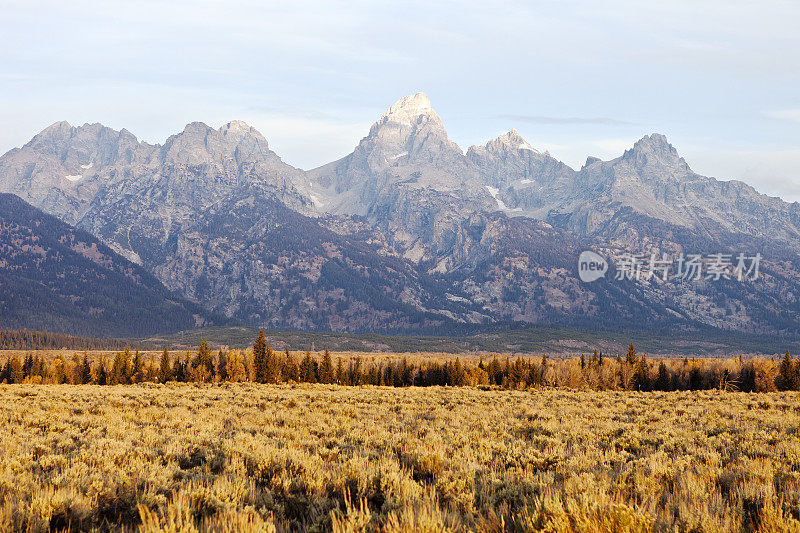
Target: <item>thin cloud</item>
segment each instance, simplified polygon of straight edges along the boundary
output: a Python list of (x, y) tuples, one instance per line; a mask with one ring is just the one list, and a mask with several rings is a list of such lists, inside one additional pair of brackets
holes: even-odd
[(624, 121), (606, 117), (555, 117), (543, 116), (506, 114), (504, 115), (498, 115), (496, 118), (507, 120), (512, 120), (536, 124), (555, 125), (586, 125), (590, 124), (595, 125), (622, 126), (636, 126), (640, 124), (632, 122)]
[(800, 109), (785, 109), (781, 110), (769, 111), (764, 114), (768, 117), (776, 119), (793, 121), (794, 122), (800, 122)]

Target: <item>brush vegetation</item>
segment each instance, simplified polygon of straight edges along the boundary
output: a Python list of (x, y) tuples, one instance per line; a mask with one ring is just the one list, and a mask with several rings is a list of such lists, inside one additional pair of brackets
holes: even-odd
[(536, 388), (524, 390), (470, 387), (357, 387), (328, 384), (262, 384), (225, 382), (213, 384), (151, 383), (102, 387), (91, 385), (0, 385), (0, 495), (0, 531), (19, 531), (473, 531), (795, 531), (800, 525), (800, 404), (796, 393), (594, 391)]

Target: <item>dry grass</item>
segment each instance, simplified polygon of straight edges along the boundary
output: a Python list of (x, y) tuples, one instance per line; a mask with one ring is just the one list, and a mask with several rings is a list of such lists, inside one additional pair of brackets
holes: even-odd
[(138, 529), (145, 531), (273, 531), (298, 530), (351, 531), (571, 531), (780, 531), (800, 527), (800, 404), (797, 393), (752, 394), (716, 392), (642, 393), (553, 390), (509, 391), (462, 388), (393, 388), (235, 384), (217, 385), (58, 386), (0, 385), (0, 492), (3, 496), (0, 529), (20, 531)]

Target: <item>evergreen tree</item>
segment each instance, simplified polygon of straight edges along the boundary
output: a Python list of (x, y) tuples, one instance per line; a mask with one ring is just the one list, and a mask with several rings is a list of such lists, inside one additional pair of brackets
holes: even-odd
[(413, 366), (409, 364), (407, 359), (404, 355), (399, 370), (400, 379), (402, 386), (408, 387), (414, 385), (414, 373)]
[(32, 353), (27, 353), (23, 360), (22, 367), (23, 379), (30, 376), (33, 367), (34, 359)]
[(129, 383), (129, 376), (128, 361), (127, 357), (129, 353), (127, 348), (125, 352), (116, 352), (108, 379), (110, 385), (126, 384)]
[(267, 383), (268, 373), (266, 355), (267, 344), (263, 330), (259, 330), (259, 335), (253, 347), (253, 359), (254, 381), (258, 383)]
[(95, 371), (95, 380), (98, 385), (108, 385), (108, 375), (105, 366), (105, 359), (101, 358)]
[(171, 374), (172, 379), (178, 382), (186, 382), (186, 371), (184, 363), (180, 360), (180, 356), (177, 356), (173, 364), (173, 368)]
[(313, 383), (317, 382), (317, 378), (315, 366), (314, 361), (309, 350), (307, 350), (304, 357), (301, 362), (300, 367), (300, 382)]
[(530, 365), (528, 380), (527, 380), (529, 385), (535, 387), (540, 387), (542, 384), (542, 373), (540, 367), (534, 363)]
[(507, 384), (508, 378), (511, 373), (511, 365), (510, 360), (507, 356), (500, 372), (499, 381), (498, 385), (504, 386)]
[(192, 365), (193, 369), (194, 379), (197, 381), (207, 382), (212, 380), (214, 373), (214, 363), (209, 344), (205, 341), (203, 341), (198, 349), (198, 352)]
[(689, 373), (689, 390), (701, 390), (703, 387), (703, 383), (702, 374), (698, 365), (694, 364), (691, 369)]
[(637, 353), (633, 343), (630, 343), (626, 357), (626, 363), (632, 365), (633, 365), (637, 363)]
[(229, 379), (228, 368), (228, 362), (227, 355), (220, 349), (217, 356), (217, 376), (220, 381), (226, 381)]
[(642, 356), (636, 364), (636, 368), (633, 379), (633, 384), (635, 389), (641, 391), (649, 391), (651, 388), (649, 373), (649, 367), (644, 356)]
[(285, 351), (284, 363), (282, 370), (282, 375), (283, 381), (290, 381), (299, 382), (299, 371), (293, 357), (287, 347)]
[(778, 389), (786, 391), (795, 389), (795, 382), (796, 368), (789, 351), (787, 350), (785, 356), (781, 362), (779, 368), (779, 372)]
[(151, 354), (149, 361), (146, 368), (145, 377), (146, 382), (154, 383), (158, 382), (158, 369), (155, 362), (155, 356)]
[(742, 360), (738, 380), (739, 390), (745, 392), (751, 392), (755, 390), (755, 386), (756, 376), (754, 364), (752, 362), (746, 363)]
[(10, 376), (9, 383), (13, 383), (18, 384), (23, 382), (25, 377), (23, 368), (23, 364), (18, 357), (14, 356), (11, 360), (11, 366), (9, 374)]
[(362, 361), (361, 356), (357, 356), (353, 364), (350, 381), (352, 385), (359, 385), (359, 386), (364, 384), (364, 378), (362, 366)]
[(320, 383), (332, 383), (334, 380), (333, 368), (332, 359), (329, 350), (326, 348), (324, 352), (322, 364), (320, 368)]
[(491, 384), (500, 385), (502, 384), (502, 380), (501, 367), (499, 361), (495, 355), (490, 363), (489, 362), (488, 369), (489, 381)]
[(800, 355), (796, 360), (795, 367), (793, 375), (793, 385), (792, 390), (796, 391), (800, 390)]
[(511, 370), (511, 374), (509, 377), (509, 381), (512, 387), (516, 387), (525, 382), (527, 377), (527, 372), (522, 358), (518, 357), (515, 362)]
[(274, 383), (280, 381), (282, 372), (281, 363), (279, 357), (273, 353), (268, 342), (265, 355), (267, 374), (267, 382)]
[(90, 364), (88, 360), (88, 356), (86, 352), (84, 352), (83, 358), (77, 373), (81, 384), (87, 384), (91, 383), (92, 379), (91, 372), (91, 368)]
[(657, 376), (654, 385), (654, 389), (661, 391), (666, 391), (670, 390), (671, 386), (671, 381), (669, 372), (664, 362), (662, 360), (659, 365)]
[(341, 357), (337, 357), (336, 378), (336, 383), (340, 385), (345, 384), (346, 377), (346, 373), (344, 368), (343, 361)]
[(138, 348), (135, 351), (134, 357), (130, 369), (130, 373), (128, 383), (139, 383), (143, 381), (144, 377), (144, 363), (141, 357)]
[(158, 377), (158, 381), (161, 383), (167, 383), (172, 378), (173, 370), (170, 361), (170, 356), (167, 347), (165, 346), (162, 353), (160, 363)]

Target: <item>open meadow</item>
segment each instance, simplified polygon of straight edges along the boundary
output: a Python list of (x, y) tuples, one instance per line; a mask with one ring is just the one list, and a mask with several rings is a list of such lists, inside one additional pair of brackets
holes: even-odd
[(506, 390), (472, 387), (352, 387), (335, 385), (227, 383), (207, 384), (144, 384), (132, 385), (0, 385), (0, 491), (3, 497), (0, 527), (3, 531), (114, 530), (171, 531), (571, 531), (781, 531), (800, 527), (800, 399), (797, 392), (741, 393), (712, 390), (687, 392), (578, 391), (558, 389)]

